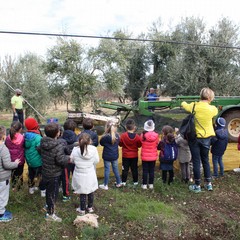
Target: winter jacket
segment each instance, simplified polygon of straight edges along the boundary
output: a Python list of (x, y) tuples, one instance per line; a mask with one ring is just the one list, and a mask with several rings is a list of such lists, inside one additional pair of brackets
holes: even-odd
[(84, 130), (79, 134), (78, 139), (80, 137), (82, 133), (86, 133), (90, 135), (92, 141), (92, 145), (96, 147), (98, 146), (98, 137), (97, 133), (91, 130)]
[(20, 159), (20, 161), (19, 165), (24, 165), (25, 161), (24, 150), (24, 136), (22, 134), (18, 133), (16, 133), (14, 138), (12, 141), (9, 134), (6, 139), (5, 144), (9, 150), (12, 162), (13, 162), (17, 159)]
[(122, 157), (125, 158), (137, 158), (138, 156), (138, 148), (142, 147), (141, 146), (141, 142), (140, 137), (138, 134), (134, 133), (130, 134), (132, 135), (132, 138), (130, 137), (128, 132), (124, 132), (126, 133), (121, 134), (120, 139), (119, 146), (122, 147)]
[(56, 139), (55, 139), (48, 137), (43, 137), (41, 140), (39, 151), (41, 155), (42, 159), (42, 173), (44, 177), (57, 177), (61, 175), (63, 167), (67, 166), (69, 158), (69, 156), (64, 154), (64, 148), (62, 144)]
[(11, 170), (17, 168), (18, 166), (19, 165), (15, 162), (11, 162), (10, 153), (7, 147), (6, 147), (4, 143), (0, 144), (0, 182), (6, 181), (6, 180), (10, 179), (11, 175)]
[(72, 186), (74, 190), (74, 193), (81, 194), (88, 194), (94, 192), (97, 188), (98, 190), (98, 182), (95, 168), (97, 163), (99, 162), (99, 157), (98, 152), (96, 147), (91, 145), (87, 145), (87, 151), (84, 151), (83, 155), (82, 155), (79, 147), (74, 147), (74, 148), (70, 157), (71, 161), (75, 164), (75, 168), (73, 173), (72, 182)]
[(74, 131), (70, 130), (65, 130), (63, 133), (62, 137), (60, 137), (66, 141), (66, 149), (65, 151), (67, 155), (70, 155), (75, 145), (78, 141), (77, 135), (76, 135)]
[(37, 149), (40, 145), (41, 139), (42, 139), (41, 135), (38, 134), (33, 132), (26, 132), (25, 137), (25, 156), (28, 166), (33, 168), (42, 166), (42, 160), (40, 155)]
[(211, 145), (212, 143), (211, 152), (212, 154), (218, 156), (222, 156), (224, 153), (227, 147), (228, 141), (228, 133), (227, 129), (226, 129), (222, 127), (218, 126), (215, 131), (216, 135), (216, 136), (211, 139)]
[[(160, 162), (160, 170), (169, 171), (169, 170), (173, 170), (173, 162), (176, 160), (162, 160), (161, 157), (164, 151), (165, 146), (166, 142), (166, 140), (163, 136), (163, 138), (159, 143), (157, 147), (158, 150), (160, 150), (159, 158)], [(175, 141), (174, 143), (176, 144)]]
[(157, 148), (159, 141), (159, 137), (157, 133), (153, 131), (149, 131), (144, 134), (142, 133), (140, 137), (142, 145), (141, 153), (141, 157), (142, 161), (156, 161), (158, 157), (158, 153)]
[(102, 157), (104, 161), (114, 161), (118, 159), (119, 155), (118, 147), (119, 145), (120, 138), (118, 134), (116, 132), (116, 141), (113, 145), (112, 143), (112, 139), (110, 134), (107, 134), (103, 136), (100, 140), (100, 145), (103, 146), (103, 150)]
[[(213, 136), (215, 136), (215, 134), (212, 122), (213, 117), (217, 115), (218, 111), (218, 109), (214, 106), (211, 105), (207, 102), (200, 101), (195, 103), (195, 110), (194, 108), (195, 114), (195, 118), (197, 121), (195, 120), (195, 126), (197, 137), (198, 138), (207, 138)], [(189, 112), (193, 112), (192, 111), (194, 105), (194, 102), (190, 103), (182, 102), (182, 104), (181, 104), (184, 109)]]
[(184, 163), (192, 161), (191, 160), (191, 154), (190, 149), (188, 143), (188, 141), (183, 138), (180, 134), (178, 134), (175, 139), (176, 142), (178, 146), (178, 159), (180, 163)]

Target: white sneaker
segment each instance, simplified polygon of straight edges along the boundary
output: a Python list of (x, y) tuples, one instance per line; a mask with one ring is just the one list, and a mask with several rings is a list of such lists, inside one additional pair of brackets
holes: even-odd
[(91, 207), (92, 208), (87, 208), (87, 212), (89, 213), (93, 213), (94, 211), (95, 210)]
[(30, 187), (32, 188), (29, 188), (29, 194), (34, 194), (34, 187)]
[(147, 185), (144, 184), (140, 187), (142, 187), (142, 189), (147, 189)]
[(108, 185), (101, 184), (100, 186), (99, 184), (99, 188), (104, 190), (108, 190)]
[(47, 213), (45, 216), (45, 220), (48, 221), (62, 222), (62, 219), (56, 215), (54, 214), (51, 215)]
[(240, 172), (240, 168), (237, 168), (233, 169), (234, 172), (239, 173)]
[(153, 189), (154, 188), (153, 184), (149, 184), (149, 189)]
[(133, 185), (136, 186), (138, 185), (138, 182), (134, 182)]
[(126, 182), (122, 182), (122, 186), (126, 186)]
[(46, 197), (46, 190), (41, 190), (41, 197)]
[(79, 214), (81, 216), (85, 215), (85, 210), (81, 210), (81, 208), (79, 207), (77, 208), (76, 209), (76, 210)]

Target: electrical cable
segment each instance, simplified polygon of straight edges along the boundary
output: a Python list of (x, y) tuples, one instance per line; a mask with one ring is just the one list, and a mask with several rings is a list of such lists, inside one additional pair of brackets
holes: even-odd
[(70, 34), (50, 33), (30, 32), (9, 31), (1, 31), (0, 29), (0, 34), (6, 34), (25, 35), (45, 36), (56, 37), (63, 37), (82, 38), (102, 39), (116, 40), (129, 41), (149, 42), (158, 43), (165, 43), (181, 45), (197, 46), (202, 47), (220, 48), (225, 49), (233, 49), (240, 50), (240, 47), (236, 46), (223, 45), (203, 44), (199, 43), (187, 42), (176, 41), (170, 40), (157, 40), (153, 39), (133, 38), (126, 38), (114, 37), (102, 36), (86, 35)]

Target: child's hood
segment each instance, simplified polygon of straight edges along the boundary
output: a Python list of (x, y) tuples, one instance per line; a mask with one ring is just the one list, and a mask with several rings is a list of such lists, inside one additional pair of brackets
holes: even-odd
[(221, 127), (220, 127), (216, 129), (216, 135), (218, 139), (223, 139), (228, 138), (228, 133), (226, 129)]
[(41, 140), (41, 149), (48, 150), (50, 150), (56, 147), (59, 143), (57, 140), (58, 139), (54, 139), (49, 137), (43, 137)]
[(67, 144), (72, 144), (77, 141), (77, 137), (75, 133), (76, 132), (74, 132), (70, 130), (65, 130), (63, 133), (62, 137), (65, 141), (66, 139)]
[(144, 136), (146, 140), (147, 141), (151, 142), (155, 142), (158, 138), (159, 137), (157, 133), (153, 131), (148, 131), (150, 132), (146, 132)]
[(18, 133), (17, 132), (12, 140), (11, 139), (9, 134), (7, 138), (8, 140), (8, 141), (15, 145), (17, 145), (21, 144), (24, 140), (24, 138), (22, 134)]
[(78, 149), (77, 153), (79, 158), (83, 158), (85, 160), (90, 160), (95, 157), (96, 152), (94, 150), (93, 152), (93, 147), (95, 148), (94, 146), (88, 145), (87, 150), (88, 151), (84, 151), (83, 155), (81, 155), (80, 147), (75, 147)]

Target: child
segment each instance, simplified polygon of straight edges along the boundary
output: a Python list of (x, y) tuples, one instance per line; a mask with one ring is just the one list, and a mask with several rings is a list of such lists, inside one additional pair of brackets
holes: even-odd
[(109, 121), (106, 124), (105, 128), (105, 132), (101, 139), (100, 140), (100, 145), (103, 146), (103, 150), (102, 157), (104, 161), (104, 184), (99, 185), (99, 188), (106, 190), (108, 190), (108, 186), (110, 171), (110, 165), (112, 165), (112, 169), (116, 178), (116, 187), (118, 188), (122, 186), (122, 184), (118, 169), (118, 161), (119, 153), (118, 149), (120, 137), (117, 133), (117, 127), (113, 122)]
[(25, 126), (27, 130), (25, 134), (25, 156), (28, 166), (28, 175), (29, 193), (34, 195), (34, 191), (38, 189), (35, 185), (35, 179), (38, 179), (39, 183), (39, 188), (41, 191), (41, 196), (45, 198), (45, 188), (44, 184), (42, 180), (42, 160), (40, 155), (38, 151), (38, 147), (40, 146), (40, 142), (42, 137), (39, 129), (39, 125), (37, 121), (33, 118), (27, 118), (25, 121)]
[(130, 166), (131, 170), (133, 179), (134, 186), (138, 184), (138, 150), (141, 146), (141, 141), (139, 135), (135, 133), (136, 128), (135, 123), (133, 119), (128, 119), (126, 122), (126, 126), (127, 132), (123, 133), (120, 137), (120, 141), (119, 146), (123, 147), (122, 148), (122, 183), (124, 187), (126, 184), (129, 168)]
[(174, 132), (173, 127), (167, 125), (163, 127), (162, 131), (163, 135), (162, 139), (159, 143), (158, 146), (158, 150), (160, 150), (160, 156), (159, 154), (160, 162), (160, 170), (162, 170), (162, 179), (163, 183), (167, 183), (167, 172), (169, 172), (169, 177), (168, 182), (169, 186), (173, 181), (174, 175), (173, 167), (173, 163), (177, 158), (178, 151), (173, 132)]
[(4, 141), (6, 137), (6, 131), (5, 127), (1, 126), (0, 127), (0, 159), (1, 157), (0, 164), (0, 222), (8, 222), (12, 220), (12, 213), (6, 210), (5, 207), (7, 206), (9, 198), (10, 181), (11, 173), (11, 169), (17, 168), (20, 161), (21, 160), (17, 159), (13, 162), (11, 162), (10, 154), (8, 148), (5, 146)]
[(90, 135), (92, 142), (91, 144), (95, 146), (96, 148), (98, 145), (98, 137), (97, 133), (92, 130), (94, 126), (93, 124), (93, 120), (89, 118), (85, 118), (82, 123), (84, 130), (81, 132), (80, 137), (82, 133), (88, 133)]
[(22, 129), (22, 125), (21, 122), (17, 121), (18, 122), (13, 122), (9, 131), (10, 134), (8, 135), (6, 139), (5, 144), (9, 150), (11, 158), (12, 163), (13, 162), (17, 159), (21, 160), (17, 168), (12, 171), (12, 179), (11, 177), (12, 184), (12, 188), (14, 191), (16, 186), (19, 191), (20, 188), (23, 184), (23, 173), (25, 160), (24, 153), (24, 137), (21, 133)]
[(228, 141), (228, 133), (227, 129), (225, 129), (226, 122), (224, 118), (220, 117), (216, 119), (216, 125), (215, 132), (216, 136), (211, 139), (212, 148), (211, 149), (212, 156), (213, 170), (213, 177), (218, 177), (218, 164), (220, 168), (220, 176), (223, 176), (224, 174), (224, 166), (222, 158), (223, 158), (223, 155), (227, 147)]
[(88, 197), (88, 203), (87, 212), (91, 213), (94, 211), (93, 208), (94, 191), (98, 188), (98, 184), (96, 172), (95, 168), (97, 163), (99, 162), (99, 157), (98, 152), (96, 147), (90, 145), (91, 141), (90, 135), (86, 133), (82, 133), (79, 139), (79, 146), (74, 148), (70, 157), (71, 161), (75, 164), (75, 169), (73, 175), (72, 182), (72, 186), (75, 194), (80, 194), (80, 207), (76, 209), (81, 215), (85, 215), (86, 205), (86, 197)]
[[(157, 146), (159, 141), (159, 137), (157, 133), (155, 131), (154, 133), (155, 126), (154, 122), (151, 120), (149, 120), (144, 123), (144, 130), (140, 137), (142, 145), (141, 153), (142, 165), (143, 174), (142, 185), (142, 189), (147, 189), (147, 183), (149, 187), (149, 188), (153, 190), (154, 176), (154, 172), (156, 161), (158, 157)], [(148, 182), (148, 178), (149, 176), (149, 180)]]
[(190, 168), (191, 154), (190, 149), (188, 143), (188, 141), (181, 136), (178, 132), (178, 129), (176, 129), (176, 131), (177, 135), (175, 140), (177, 145), (178, 145), (178, 158), (180, 166), (182, 178), (182, 180), (187, 184), (191, 177), (190, 172)]
[(69, 157), (64, 152), (64, 148), (61, 143), (57, 139), (60, 133), (59, 127), (57, 123), (50, 123), (45, 126), (44, 130), (46, 137), (42, 137), (39, 151), (41, 155), (43, 164), (42, 167), (43, 180), (46, 185), (46, 195), (47, 213), (45, 217), (46, 221), (53, 221), (60, 222), (63, 220), (57, 216), (56, 217), (55, 210), (55, 204), (57, 200), (58, 196), (59, 188), (59, 183), (62, 171), (62, 167), (66, 167), (68, 163)]
[[(76, 124), (73, 120), (69, 119), (67, 120), (66, 120), (63, 126), (64, 129), (61, 139), (65, 140), (65, 145), (66, 145), (65, 149), (65, 153), (66, 155), (70, 155), (73, 149), (75, 143), (76, 145), (77, 141), (77, 136), (75, 133)], [(70, 200), (69, 181), (70, 176), (71, 172), (73, 175), (75, 165), (72, 163), (68, 163), (66, 167), (62, 170), (61, 180), (62, 184), (63, 196), (63, 201), (65, 202)]]

